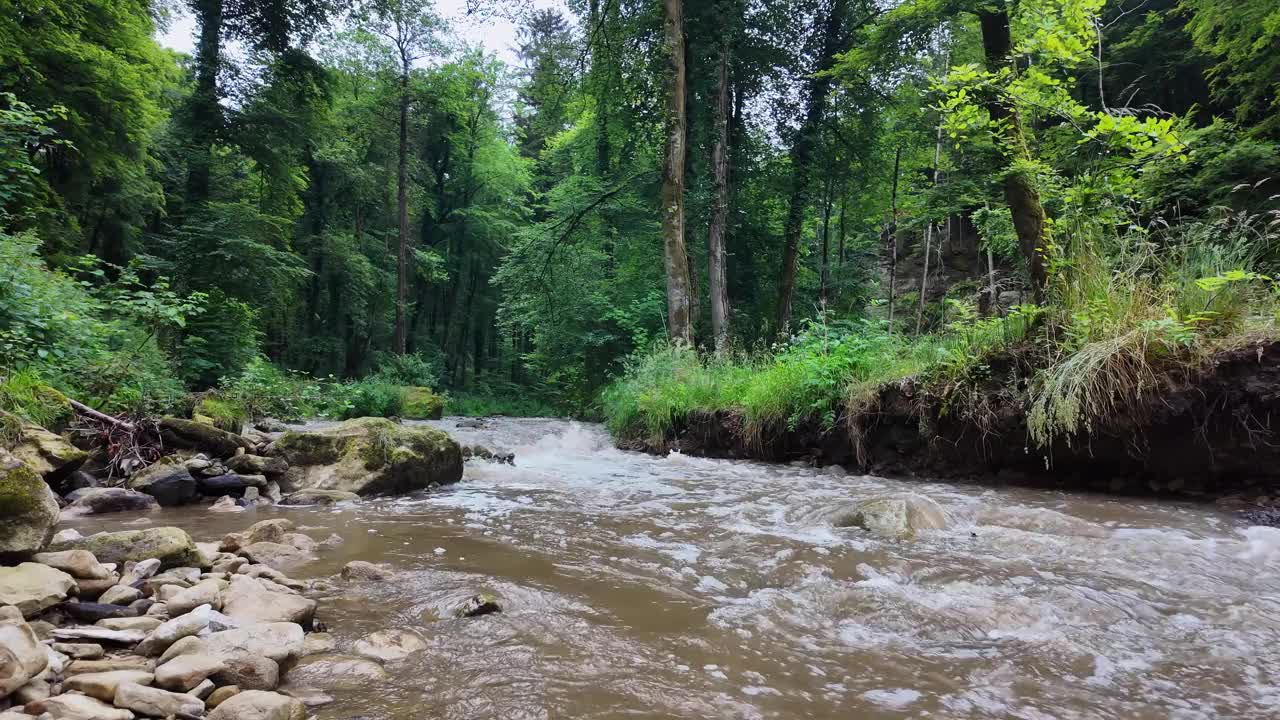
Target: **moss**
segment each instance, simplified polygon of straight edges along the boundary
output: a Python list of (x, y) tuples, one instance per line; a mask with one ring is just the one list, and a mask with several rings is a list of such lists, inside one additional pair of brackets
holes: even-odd
[(241, 406), (234, 402), (227, 399), (211, 396), (205, 396), (195, 406), (193, 412), (193, 418), (200, 422), (206, 422), (196, 416), (204, 416), (209, 424), (227, 432), (239, 433), (248, 419), (247, 414)]
[(443, 416), (444, 399), (429, 388), (412, 386), (403, 388), (402, 394), (401, 411), (402, 416), (408, 419), (439, 419)]
[(25, 515), (37, 509), (40, 503), (43, 480), (37, 472), (24, 463), (9, 455), (0, 451), (0, 517), (9, 518)]

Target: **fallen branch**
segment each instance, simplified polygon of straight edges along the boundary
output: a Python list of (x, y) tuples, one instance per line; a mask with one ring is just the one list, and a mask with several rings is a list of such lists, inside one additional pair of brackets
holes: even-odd
[(78, 413), (95, 420), (115, 426), (128, 431), (132, 432), (137, 429), (132, 423), (103, 413), (75, 400), (68, 398), (68, 402), (72, 409)]

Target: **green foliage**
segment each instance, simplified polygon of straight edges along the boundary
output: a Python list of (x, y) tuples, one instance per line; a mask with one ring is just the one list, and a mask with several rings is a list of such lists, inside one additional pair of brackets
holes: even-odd
[(223, 397), (212, 395), (206, 395), (197, 402), (192, 412), (193, 417), (202, 416), (209, 418), (215, 426), (228, 432), (238, 433), (242, 431), (244, 424), (250, 419), (247, 412), (240, 406)]
[(402, 412), (404, 397), (404, 388), (400, 385), (374, 377), (360, 381), (332, 387), (335, 397), (329, 402), (329, 410), (340, 419), (346, 419), (362, 417), (399, 417)]
[(298, 421), (326, 414), (330, 406), (338, 400), (331, 391), (334, 383), (332, 378), (316, 379), (300, 372), (281, 369), (260, 356), (252, 359), (238, 375), (222, 378), (216, 396), (231, 407), (240, 408), (249, 419), (271, 417), (286, 421)]
[(203, 312), (189, 320), (174, 347), (174, 354), (180, 360), (184, 381), (197, 388), (213, 387), (221, 377), (236, 375), (257, 356), (259, 336), (254, 309), (247, 303), (227, 297), (221, 290), (215, 289), (210, 292)]
[(65, 396), (50, 387), (30, 368), (7, 373), (0, 381), (0, 410), (13, 414), (43, 427), (57, 427), (71, 417), (71, 411)]

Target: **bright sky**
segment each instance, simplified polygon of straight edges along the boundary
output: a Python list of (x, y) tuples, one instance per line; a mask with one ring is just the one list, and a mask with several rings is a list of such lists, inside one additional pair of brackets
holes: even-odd
[[(465, 0), (436, 0), (436, 11), (449, 22), (453, 36), (471, 44), (482, 44), (487, 51), (495, 53), (509, 64), (515, 65), (516, 25), (512, 20), (497, 17), (480, 24), (465, 17)], [(162, 45), (189, 54), (194, 51), (196, 27), (194, 17), (184, 11), (174, 18), (168, 31), (160, 35), (159, 39)], [(533, 0), (530, 4), (535, 8), (551, 7), (560, 9), (567, 17), (572, 17), (562, 0)]]

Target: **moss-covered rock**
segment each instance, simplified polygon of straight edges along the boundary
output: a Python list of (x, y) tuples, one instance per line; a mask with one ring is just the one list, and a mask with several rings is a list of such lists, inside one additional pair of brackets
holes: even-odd
[(158, 527), (116, 532), (105, 532), (54, 544), (50, 549), (54, 551), (73, 549), (89, 550), (100, 562), (122, 564), (129, 561), (136, 562), (151, 558), (160, 559), (162, 567), (209, 567), (209, 561), (186, 532), (177, 527)]
[(443, 416), (444, 402), (443, 398), (426, 387), (411, 387), (403, 388), (401, 412), (402, 417), (409, 419), (439, 419)]
[(208, 424), (182, 418), (166, 417), (161, 419), (159, 424), (163, 441), (172, 447), (196, 450), (208, 453), (219, 458), (224, 458), (233, 455), (239, 447), (249, 452), (254, 450), (253, 444), (239, 436)]
[(59, 515), (57, 499), (47, 484), (33, 468), (6, 451), (0, 449), (0, 556), (20, 557), (41, 551), (52, 537)]
[(166, 456), (129, 478), (128, 488), (153, 496), (161, 506), (176, 506), (194, 502), (199, 495), (197, 482), (178, 456)]
[(50, 482), (57, 482), (78, 469), (88, 457), (88, 453), (75, 447), (65, 438), (8, 412), (0, 411), (0, 424), (5, 429), (0, 435), (4, 440), (4, 445), (12, 455), (28, 465)]
[(460, 447), (446, 433), (432, 428), (399, 425), (383, 418), (358, 418), (315, 432), (287, 432), (268, 447), (267, 455), (283, 458), (290, 466), (283, 483), (291, 490), (306, 489), (338, 490), (362, 495), (406, 493), (431, 486), (457, 482), (462, 476), (462, 459)]
[(248, 419), (247, 414), (237, 404), (225, 399), (206, 396), (197, 403), (193, 411), (193, 419), (199, 422), (210, 424), (224, 431), (237, 434), (241, 432)]

